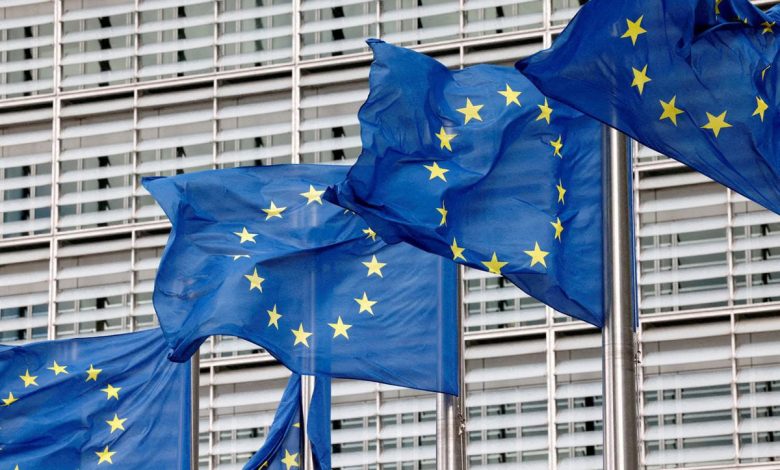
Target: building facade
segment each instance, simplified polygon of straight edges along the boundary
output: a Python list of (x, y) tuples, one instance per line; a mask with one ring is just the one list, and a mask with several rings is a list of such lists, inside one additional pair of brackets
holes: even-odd
[[(485, 62), (506, 64), (548, 46), (580, 5), (571, 0), (0, 0), (0, 343), (126, 332), (157, 326), (151, 300), (154, 276), (170, 225), (140, 183), (142, 177), (239, 166), (308, 162), (350, 162), (360, 150), (357, 110), (366, 96), (370, 57), (362, 39), (373, 36), (424, 51), (454, 68)], [(780, 469), (780, 217), (664, 157), (636, 145), (633, 179), (634, 226), (641, 326), (639, 367), (641, 458), (645, 469), (692, 467), (711, 470), (741, 468)], [(601, 469), (601, 368), (599, 331), (547, 309), (499, 277), (467, 270), (463, 275), (468, 453), (469, 469)], [(201, 350), (200, 457), (201, 469), (237, 470), (263, 442), (289, 373), (256, 346), (230, 338), (211, 338)], [(365, 382), (333, 382), (333, 466), (345, 470), (410, 470), (435, 468), (435, 395)]]

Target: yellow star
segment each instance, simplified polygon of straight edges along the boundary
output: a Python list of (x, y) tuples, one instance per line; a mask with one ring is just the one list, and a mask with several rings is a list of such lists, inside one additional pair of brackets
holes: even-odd
[(549, 143), (554, 149), (554, 156), (558, 156), (562, 158), (561, 150), (563, 146), (562, 137), (560, 134), (558, 139), (554, 141), (550, 141)]
[(258, 275), (256, 267), (251, 275), (244, 275), (245, 278), (250, 281), (250, 285), (249, 290), (256, 289), (263, 293), (262, 287), (262, 283), (266, 280)]
[(646, 64), (641, 71), (633, 67), (632, 66), (632, 70), (634, 77), (631, 85), (632, 87), (636, 86), (641, 96), (643, 92), (644, 86), (647, 82), (653, 80), (646, 75), (648, 66)]
[(314, 333), (304, 331), (302, 323), (300, 323), (298, 330), (291, 330), (295, 337), (294, 346), (300, 344), (304, 344), (307, 348), (309, 347), (308, 338), (310, 336)]
[(561, 235), (564, 229), (564, 228), (559, 218), (557, 218), (556, 222), (550, 222), (550, 224), (554, 227), (555, 231), (555, 233), (554, 237), (560, 241), (561, 241)]
[(764, 114), (765, 112), (768, 108), (768, 106), (764, 100), (760, 97), (756, 97), (757, 106), (752, 115), (753, 116), (759, 115), (762, 122), (764, 121)]
[(117, 430), (121, 430), (124, 431), (125, 429), (123, 425), (123, 423), (128, 419), (126, 418), (122, 419), (118, 418), (117, 414), (116, 413), (114, 417), (112, 420), (106, 421), (105, 421), (111, 428), (110, 434)]
[(643, 16), (640, 16), (637, 20), (633, 21), (626, 19), (627, 25), (627, 31), (620, 38), (631, 38), (632, 45), (635, 45), (637, 40), (638, 36), (647, 32), (641, 25), (642, 19), (643, 21)]
[(253, 239), (258, 235), (254, 233), (249, 233), (246, 228), (244, 226), (242, 232), (232, 232), (236, 235), (240, 237), (240, 244), (244, 243), (245, 242), (250, 242), (255, 243), (257, 242)]
[(372, 301), (368, 299), (366, 292), (364, 292), (361, 299), (355, 298), (354, 299), (360, 306), (359, 314), (364, 312), (368, 312), (372, 317), (374, 314), (372, 308), (378, 301)]
[[(307, 199), (307, 205), (311, 204), (312, 202), (316, 202), (322, 205), (322, 201), (321, 196), (324, 194), (325, 190), (316, 190), (311, 184), (308, 192), (300, 193), (299, 194)], [(280, 208), (279, 211), (280, 212), (284, 210), (284, 208)], [(273, 208), (273, 201), (272, 203), (272, 210)]]
[(95, 452), (97, 456), (98, 454), (99, 460), (98, 465), (104, 462), (108, 462), (109, 464), (113, 464), (112, 460), (112, 456), (117, 453), (115, 452), (110, 452), (108, 446), (106, 446), (102, 452)]
[(373, 255), (371, 262), (361, 262), (368, 268), (368, 272), (367, 277), (373, 274), (377, 274), (379, 277), (383, 277), (381, 270), (387, 263), (379, 263), (375, 255)]
[(467, 124), (471, 119), (475, 119), (479, 121), (483, 121), (479, 114), (479, 112), (484, 105), (473, 105), (469, 98), (467, 98), (466, 105), (464, 108), (458, 108), (457, 111), (464, 114), (465, 120), (464, 124)]
[(14, 470), (20, 470), (18, 465), (19, 464), (15, 465)]
[(560, 179), (559, 182), (556, 186), (556, 188), (558, 192), (558, 197), (557, 202), (559, 202), (563, 204), (565, 204), (565, 202), (564, 197), (567, 190), (562, 186), (562, 183)]
[(85, 372), (89, 375), (85, 381), (91, 381), (89, 380), (97, 381), (98, 376), (102, 371), (102, 369), (95, 369), (92, 364), (90, 364), (90, 368)]
[(538, 242), (535, 242), (535, 246), (533, 250), (524, 251), (524, 253), (531, 257), (531, 267), (537, 264), (542, 264), (545, 268), (546, 266), (545, 258), (549, 253), (540, 249)]
[(445, 206), (444, 201), (442, 201), (442, 207), (436, 209), (441, 215), (441, 220), (439, 226), (446, 225), (447, 214), (448, 212)]
[(720, 15), (720, 13), (719, 6), (722, 1), (723, 0), (715, 0), (715, 13), (716, 15)]
[(463, 260), (464, 261), (466, 261), (466, 259), (463, 255), (464, 248), (457, 245), (457, 242), (455, 238), (453, 238), (453, 242), (450, 246), (453, 256), (453, 260), (457, 260), (459, 258)]
[(18, 398), (14, 397), (13, 393), (9, 391), (9, 395), (8, 398), (2, 399), (3, 405), (4, 406), (9, 406), (15, 402), (18, 401)]
[(517, 104), (518, 106), (522, 106), (518, 99), (522, 92), (512, 90), (508, 84), (505, 84), (506, 88), (504, 91), (498, 91), (499, 94), (503, 95), (506, 99), (506, 107), (513, 103)]
[(108, 384), (107, 388), (101, 389), (101, 391), (105, 392), (107, 395), (107, 400), (114, 398), (118, 400), (119, 396), (119, 392), (121, 389), (121, 387), (114, 387), (110, 384)]
[(292, 425), (292, 426), (296, 428), (300, 428), (300, 424), (301, 423), (297, 422)]
[(285, 450), (285, 457), (280, 461), (286, 466), (286, 470), (290, 470), (291, 467), (300, 467), (297, 461), (298, 453), (290, 454), (286, 448)]
[(365, 235), (366, 233), (366, 238), (369, 238), (373, 240), (371, 241), (376, 241), (376, 237), (377, 235), (375, 231), (370, 227), (366, 228), (368, 229), (363, 229), (362, 231)]
[(677, 115), (685, 113), (684, 111), (676, 107), (676, 95), (667, 102), (662, 101), (664, 100), (659, 100), (661, 105), (663, 109), (663, 112), (659, 119), (659, 120), (668, 119), (677, 127)]
[(287, 207), (277, 207), (272, 200), (268, 209), (262, 209), (262, 211), (266, 213), (266, 221), (273, 217), (282, 218), (281, 214)]
[(279, 328), (278, 321), (283, 315), (278, 313), (276, 304), (275, 303), (272, 310), (267, 310), (267, 314), (269, 315), (269, 321), (267, 326), (275, 326), (278, 331)]
[(55, 374), (55, 376), (60, 374), (61, 373), (68, 374), (67, 370), (65, 369), (69, 366), (61, 366), (55, 361), (54, 361), (52, 366), (47, 368), (48, 370), (52, 370)]
[(21, 376), (19, 376), (21, 380), (23, 380), (25, 387), (26, 388), (31, 385), (39, 386), (36, 382), (37, 376), (30, 376), (28, 368), (25, 373), (25, 375)]
[(501, 270), (504, 266), (508, 264), (508, 262), (503, 262), (498, 260), (495, 252), (493, 252), (491, 261), (482, 261), (482, 263), (488, 268), (489, 272), (496, 274), (501, 274)]
[(233, 261), (235, 261), (241, 258), (249, 258), (249, 255), (232, 255)]
[(447, 134), (444, 128), (442, 126), (440, 130), (435, 136), (440, 140), (440, 148), (445, 148), (452, 152), (451, 140), (455, 138), (458, 134)]
[(761, 73), (761, 77), (763, 81), (765, 77), (765, 73), (770, 69), (771, 65), (769, 65), (763, 69)]
[(762, 34), (773, 33), (773, 27), (775, 26), (776, 22), (770, 22), (766, 21), (760, 24), (763, 26)]
[(339, 316), (337, 322), (338, 323), (329, 323), (328, 325), (334, 329), (334, 333), (333, 338), (335, 338), (338, 336), (343, 336), (348, 339), (349, 339), (347, 331), (349, 329), (353, 326), (348, 324), (343, 323), (341, 316)]
[(540, 113), (535, 120), (535, 122), (544, 118), (549, 125), (551, 121), (551, 116), (553, 109), (549, 107), (547, 98), (545, 97), (543, 105), (536, 105), (540, 108)]
[(725, 111), (717, 116), (715, 116), (707, 112), (708, 123), (701, 127), (703, 128), (712, 130), (716, 138), (717, 138), (721, 129), (726, 128), (732, 127), (733, 126), (725, 121), (727, 111)]
[(429, 166), (427, 165), (423, 165), (426, 169), (430, 171), (429, 181), (435, 178), (438, 178), (446, 182), (446, 178), (444, 174), (451, 170), (439, 167), (437, 162), (433, 162), (433, 165)]

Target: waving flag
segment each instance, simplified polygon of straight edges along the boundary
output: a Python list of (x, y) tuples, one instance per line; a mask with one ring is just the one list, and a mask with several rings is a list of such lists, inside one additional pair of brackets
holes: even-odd
[(649, 147), (674, 158), (775, 212), (780, 214), (780, 118), (778, 114), (780, 73), (776, 65), (780, 47), (779, 33), (780, 5), (764, 13), (746, 0), (593, 0), (586, 4), (550, 49), (518, 62), (517, 67), (544, 92), (624, 132)]
[(92, 469), (104, 464), (118, 468), (146, 468), (189, 469), (190, 449), (190, 364), (173, 363), (166, 358), (167, 346), (159, 329), (128, 334), (41, 342), (20, 346), (0, 346), (0, 391), (2, 398), (0, 409), (0, 468), (25, 470), (76, 469)]
[(599, 123), (543, 95), (514, 68), (482, 65), (452, 72), (431, 57), (371, 39), (374, 58), (370, 74), (370, 95), (359, 112), (363, 151), (345, 180), (325, 197), (360, 214), (387, 242), (404, 241), (471, 267), (503, 275), (528, 294), (562, 312), (601, 327), (603, 323), (602, 276), (602, 195)]
[[(302, 429), (301, 376), (297, 374), (292, 374), (281, 400), (268, 435), (262, 447), (244, 466), (244, 470), (289, 470), (302, 467), (304, 439)], [(315, 459), (315, 465), (318, 470), (330, 470), (330, 379), (317, 376), (307, 419), (310, 439)]]
[(238, 336), (262, 346), (295, 373), (368, 380), (433, 391), (457, 393), (457, 285), (455, 264), (404, 244), (386, 245), (361, 218), (321, 199), (326, 187), (344, 179), (347, 167), (315, 165), (281, 166), (210, 171), (167, 178), (145, 179), (143, 183), (160, 204), (174, 225), (157, 274), (153, 302), (175, 360), (186, 360), (208, 336), (219, 334)]

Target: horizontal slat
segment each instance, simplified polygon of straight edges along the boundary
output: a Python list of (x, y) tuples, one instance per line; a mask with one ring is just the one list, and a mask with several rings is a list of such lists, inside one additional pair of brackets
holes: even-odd
[(37, 292), (39, 293), (34, 293), (14, 295), (0, 297), (0, 309), (4, 309), (38, 305), (44, 305), (48, 303), (48, 292)]
[(666, 465), (692, 463), (699, 462), (733, 460), (735, 456), (735, 451), (733, 446), (707, 446), (705, 447), (686, 449), (665, 449), (661, 451), (652, 451), (647, 453), (645, 463), (648, 465)]
[(86, 8), (67, 10), (62, 13), (62, 21), (70, 21), (90, 19), (96, 19), (101, 17), (114, 16), (122, 14), (132, 13), (134, 10), (134, 5), (131, 1), (124, 4), (114, 5), (103, 5), (98, 8)]
[(15, 168), (25, 166), (31, 166), (51, 162), (52, 156), (50, 152), (43, 153), (0, 158), (0, 169)]
[(730, 369), (727, 370), (683, 372), (671, 374), (649, 375), (646, 371), (643, 389), (649, 391), (670, 390), (717, 386), (731, 383), (732, 374)]
[(643, 363), (644, 367), (665, 366), (683, 364), (690, 364), (715, 361), (726, 360), (731, 359), (731, 347), (730, 346), (720, 346), (698, 347), (694, 349), (671, 349), (655, 352), (644, 352)]

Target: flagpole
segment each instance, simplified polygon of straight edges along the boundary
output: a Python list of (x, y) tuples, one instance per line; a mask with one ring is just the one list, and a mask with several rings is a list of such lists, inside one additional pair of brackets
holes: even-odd
[(437, 411), (436, 470), (465, 470), (465, 410), (464, 406), (465, 400), (465, 383), (464, 379), (465, 371), (464, 341), (463, 332), (462, 267), (458, 266), (457, 308), (458, 318), (457, 322), (458, 334), (458, 366), (459, 396), (453, 396), (446, 394), (437, 394)]
[(635, 340), (633, 324), (633, 302), (632, 251), (629, 182), (628, 141), (623, 133), (604, 125), (604, 184), (605, 192), (604, 217), (606, 229), (605, 248), (605, 323), (602, 333), (603, 355), (603, 448), (604, 470), (638, 470), (638, 437)]
[(314, 470), (313, 459), (313, 454), (308, 431), (309, 410), (311, 405), (312, 393), (313, 395), (315, 377), (308, 375), (301, 375), (301, 415), (302, 422), (303, 448), (301, 459), (303, 470)]
[(191, 373), (190, 404), (190, 470), (196, 470), (199, 468), (199, 389), (200, 361), (199, 350), (192, 355), (190, 362)]

